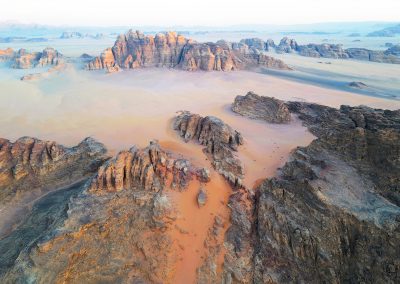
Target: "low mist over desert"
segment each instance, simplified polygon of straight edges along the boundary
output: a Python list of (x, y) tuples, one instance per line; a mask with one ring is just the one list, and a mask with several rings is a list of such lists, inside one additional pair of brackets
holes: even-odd
[[(398, 1), (382, 0), (377, 10), (372, 0), (361, 7), (339, 0), (342, 10), (324, 1), (303, 4), (290, 0), (285, 4), (252, 0), (242, 7), (224, 0), (217, 3), (206, 1), (213, 10), (193, 3), (174, 0), (167, 6), (121, 1), (119, 14), (104, 3), (69, 1), (61, 11), (52, 1), (40, 0), (35, 5), (24, 0), (4, 5), (0, 15), (6, 22), (0, 22), (0, 283), (364, 283), (398, 283), (400, 279), (400, 26), (395, 12), (400, 8)], [(41, 13), (37, 7), (49, 9), (54, 13)], [(260, 11), (271, 11), (270, 18)], [(193, 10), (189, 17), (186, 6)]]

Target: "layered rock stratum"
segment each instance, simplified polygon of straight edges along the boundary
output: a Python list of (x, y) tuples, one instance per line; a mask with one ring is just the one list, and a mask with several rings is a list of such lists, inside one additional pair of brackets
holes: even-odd
[(21, 49), (14, 53), (14, 55), (12, 58), (13, 62), (12, 67), (19, 69), (27, 69), (35, 67), (41, 67), (49, 65), (58, 65), (64, 63), (62, 54), (53, 48), (48, 47), (41, 52), (33, 52), (31, 53), (24, 49)]
[(178, 131), (180, 136), (187, 142), (191, 140), (205, 146), (204, 151), (211, 159), (213, 167), (221, 174), (232, 184), (236, 187), (242, 186), (242, 182), (244, 175), (243, 165), (239, 159), (235, 157), (234, 152), (237, 151), (239, 146), (243, 144), (243, 139), (242, 135), (217, 117), (209, 116), (204, 117), (185, 111), (175, 117), (173, 128)]
[(113, 47), (107, 49), (100, 55), (86, 65), (89, 70), (105, 69), (118, 66), (127, 69), (132, 69), (142, 67), (164, 67), (175, 68), (190, 71), (202, 70), (207, 71), (228, 71), (242, 69), (246, 69), (262, 66), (272, 68), (289, 70), (290, 68), (282, 61), (269, 56), (261, 52), (257, 49), (244, 43), (231, 43), (224, 41), (219, 41), (215, 43), (199, 43), (185, 37), (174, 32), (159, 33), (154, 36), (150, 35), (145, 35), (138, 31), (129, 30), (126, 34), (119, 35)]
[(275, 98), (263, 97), (258, 95), (253, 92), (249, 92), (244, 96), (237, 96), (232, 106), (232, 111), (241, 115), (246, 116), (250, 118), (257, 119), (261, 119), (271, 123), (287, 123), (291, 121), (291, 116), (288, 108), (284, 102)]

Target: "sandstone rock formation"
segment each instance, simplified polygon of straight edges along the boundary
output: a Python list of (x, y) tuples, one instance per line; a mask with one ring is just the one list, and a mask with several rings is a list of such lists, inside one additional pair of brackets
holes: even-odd
[(354, 81), (355, 82), (350, 82), (348, 85), (351, 87), (360, 89), (364, 89), (368, 87), (368, 85), (366, 85), (366, 84), (362, 82), (358, 82)]
[[(178, 246), (175, 237), (177, 215), (168, 190), (186, 190), (189, 182), (198, 178), (199, 169), (195, 168), (186, 160), (162, 149), (156, 142), (152, 142), (147, 148), (141, 149), (134, 147), (127, 151), (123, 151), (102, 166), (95, 177), (86, 185), (86, 189), (68, 202), (68, 215), (64, 216), (64, 221), (53, 231), (46, 232), (26, 250), (22, 250), (14, 265), (0, 276), (0, 280), (15, 282), (33, 281), (37, 283), (48, 282), (69, 282), (168, 283), (174, 283), (173, 279), (177, 259), (182, 248)], [(177, 232), (182, 235), (188, 232)], [(219, 227), (223, 221), (219, 219)]]
[(351, 59), (383, 63), (400, 64), (400, 53), (398, 47), (391, 47), (384, 51), (371, 50), (363, 48), (353, 48), (343, 49), (342, 44), (330, 44), (326, 43), (322, 44), (316, 44), (300, 45), (293, 39), (289, 39), (288, 37), (284, 37), (281, 41), (279, 45), (275, 47), (276, 53), (291, 53), (296, 52), (300, 55), (308, 57), (313, 57), (317, 58), (321, 57), (325, 58), (344, 59)]
[(139, 150), (135, 146), (128, 151), (122, 151), (113, 159), (109, 161), (100, 168), (96, 177), (91, 183), (90, 191), (120, 191), (126, 189), (131, 189), (140, 188), (146, 190), (158, 191), (162, 189), (168, 181), (170, 187), (180, 190), (184, 190), (192, 179), (198, 177), (198, 170), (192, 167), (188, 160), (182, 159), (173, 159), (169, 157), (168, 153), (161, 149), (157, 142), (151, 142), (149, 146), (143, 150)]
[(41, 52), (37, 52), (29, 53), (26, 49), (21, 49), (17, 52), (13, 58), (13, 68), (26, 69), (36, 67), (41, 67), (49, 65), (58, 65), (63, 63), (63, 57), (61, 53), (54, 49), (49, 47), (50, 48), (46, 48)]
[(105, 147), (91, 138), (87, 138), (75, 147), (68, 148), (51, 141), (44, 141), (28, 137), (22, 137), (13, 143), (5, 139), (0, 139), (0, 208), (3, 212), (3, 216), (9, 216), (0, 220), (0, 229), (1, 233), (7, 232), (14, 223), (18, 223), (28, 208), (26, 205), (34, 199), (39, 197), (48, 192), (77, 182), (88, 177), (94, 173), (107, 157)]
[(280, 176), (266, 181), (259, 188), (259, 196), (257, 200), (257, 250), (255, 258), (255, 282), (307, 282), (394, 283), (398, 281), (399, 263), (398, 247), (400, 243), (398, 219), (400, 215), (399, 200), (399, 172), (398, 153), (400, 145), (399, 111), (378, 110), (365, 107), (354, 107), (342, 106), (340, 110), (310, 103), (289, 103), (290, 109), (299, 116), (318, 138), (307, 147), (299, 148), (294, 152), (289, 162), (282, 168)]
[(0, 62), (8, 61), (12, 59), (15, 55), (15, 53), (13, 49), (9, 48), (2, 50), (0, 50)]
[(101, 55), (87, 64), (86, 68), (90, 70), (104, 69), (117, 66), (126, 69), (144, 67), (161, 67), (176, 68), (191, 71), (201, 70), (208, 71), (227, 71), (239, 69), (244, 69), (261, 66), (280, 69), (290, 69), (285, 63), (264, 54), (255, 48), (251, 48), (245, 44), (232, 44), (224, 41), (220, 41), (216, 43), (198, 43), (174, 32), (160, 33), (154, 36), (146, 35), (138, 31), (129, 30), (125, 35), (120, 35), (117, 39), (113, 47), (105, 50)]
[(236, 187), (242, 187), (243, 171), (243, 167), (239, 159), (235, 157), (233, 152), (238, 150), (238, 146), (243, 145), (243, 139), (240, 133), (230, 127), (221, 120), (212, 116), (202, 117), (199, 115), (184, 111), (180, 113), (174, 120), (174, 129), (178, 131), (181, 137), (187, 142), (193, 140), (205, 146), (204, 151), (211, 159), (213, 167), (229, 181), (233, 185)]
[(252, 92), (248, 92), (245, 96), (237, 96), (232, 106), (232, 110), (236, 113), (251, 118), (264, 120), (271, 123), (287, 123), (291, 121), (291, 116), (289, 111), (287, 107), (283, 101), (274, 98), (264, 97), (258, 95)]

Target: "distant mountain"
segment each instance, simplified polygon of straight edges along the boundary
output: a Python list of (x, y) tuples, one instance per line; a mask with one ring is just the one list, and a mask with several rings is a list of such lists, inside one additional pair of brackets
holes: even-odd
[(400, 33), (400, 24), (397, 24), (399, 25), (389, 27), (379, 30), (367, 34), (368, 37), (393, 37)]

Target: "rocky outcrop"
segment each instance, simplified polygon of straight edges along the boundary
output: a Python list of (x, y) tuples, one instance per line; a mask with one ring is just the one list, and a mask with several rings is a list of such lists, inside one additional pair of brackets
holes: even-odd
[(13, 143), (5, 139), (0, 139), (0, 198), (2, 205), (21, 195), (25, 192), (33, 191), (39, 188), (44, 191), (66, 185), (77, 181), (93, 173), (106, 158), (105, 154), (106, 150), (102, 144), (91, 138), (87, 138), (75, 147), (68, 148), (51, 141), (44, 141), (29, 137), (22, 137)]
[(343, 49), (342, 44), (330, 44), (326, 43), (322, 44), (316, 44), (300, 45), (293, 39), (289, 39), (288, 37), (284, 37), (281, 41), (279, 45), (274, 48), (277, 53), (292, 53), (296, 52), (302, 56), (318, 58), (323, 57), (323, 58), (346, 59), (351, 59), (383, 63), (400, 64), (400, 56), (399, 47), (391, 47), (384, 51), (371, 50), (363, 48), (353, 48)]
[(0, 50), (0, 62), (8, 61), (12, 60), (12, 59), (15, 55), (15, 53), (13, 49), (9, 48), (2, 50)]
[(291, 116), (288, 108), (283, 101), (274, 98), (264, 97), (258, 95), (252, 92), (248, 92), (245, 96), (237, 96), (232, 106), (232, 111), (239, 114), (253, 119), (257, 119), (264, 120), (270, 123), (287, 123), (291, 121)]
[(13, 58), (13, 68), (22, 69), (27, 69), (35, 67), (41, 67), (49, 65), (58, 65), (63, 63), (63, 55), (56, 50), (52, 48), (46, 48), (41, 52), (37, 52), (29, 53), (26, 49), (21, 49), (17, 52)]
[(400, 203), (399, 198), (400, 165), (398, 161), (398, 154), (400, 147), (400, 112), (359, 107), (343, 106), (339, 109), (308, 103), (288, 102), (289, 109), (300, 117), (317, 138), (309, 146), (296, 149), (277, 177), (266, 181), (259, 187), (256, 202), (256, 242), (254, 282), (283, 283), (299, 282), (318, 283), (322, 282), (339, 283), (345, 282), (356, 283), (360, 282), (371, 283), (383, 282), (392, 284), (398, 281), (399, 266), (398, 247), (400, 243), (399, 230)]
[(251, 48), (245, 44), (234, 44), (223, 41), (215, 43), (198, 43), (174, 32), (160, 33), (154, 36), (146, 35), (138, 31), (131, 31), (118, 37), (113, 47), (105, 50), (101, 55), (87, 64), (86, 68), (90, 70), (104, 69), (116, 66), (127, 69), (132, 69), (142, 67), (161, 67), (176, 68), (191, 71), (201, 70), (208, 71), (228, 71), (262, 66), (271, 68), (284, 69), (290, 69), (284, 62), (266, 55), (255, 48)]
[(367, 86), (366, 84), (362, 82), (358, 82), (354, 81), (355, 82), (350, 82), (348, 85), (353, 88), (363, 89), (368, 88), (368, 84)]
[(298, 51), (300, 55), (304, 56), (313, 57), (322, 57), (326, 58), (345, 59), (349, 58), (349, 56), (342, 47), (342, 45), (338, 44), (310, 44), (306, 45), (302, 45), (297, 47), (297, 51)]
[(388, 27), (381, 30), (375, 31), (368, 34), (366, 35), (369, 37), (393, 37), (400, 33), (400, 25), (395, 25), (397, 26)]
[(385, 51), (376, 51), (360, 48), (348, 48), (350, 49), (346, 49), (346, 51), (349, 56), (349, 58), (359, 60), (371, 61), (374, 62), (383, 63), (400, 64), (400, 58), (396, 53), (395, 51), (392, 55), (392, 51), (393, 52), (391, 48)]
[(218, 118), (212, 116), (202, 117), (199, 115), (188, 112), (182, 112), (174, 119), (174, 129), (178, 131), (180, 136), (187, 142), (193, 140), (205, 146), (204, 152), (210, 157), (213, 167), (229, 181), (233, 185), (236, 187), (242, 186), (243, 173), (243, 167), (239, 159), (235, 157), (234, 152), (237, 151), (238, 147), (243, 144), (243, 139), (240, 133), (233, 129)]
[[(49, 282), (73, 282), (96, 283), (100, 282), (127, 283), (174, 283), (176, 264), (184, 249), (180, 244), (180, 238), (190, 233), (178, 227), (176, 220), (180, 218), (189, 218), (193, 216), (177, 216), (176, 207), (172, 198), (170, 189), (177, 195), (182, 194), (175, 190), (185, 190), (190, 182), (195, 180), (201, 170), (194, 167), (185, 159), (162, 149), (157, 142), (151, 142), (149, 146), (143, 149), (134, 147), (127, 151), (122, 151), (114, 158), (102, 166), (97, 173), (79, 194), (69, 199), (67, 215), (63, 215), (61, 222), (39, 235), (34, 243), (28, 243), (28, 249), (22, 250), (11, 267), (2, 271), (3, 265), (0, 265), (0, 281), (21, 282), (32, 281), (36, 283)], [(0, 239), (0, 252), (4, 251), (4, 243)], [(205, 248), (204, 255), (215, 253)], [(217, 215), (220, 227), (223, 221)], [(35, 218), (42, 219), (43, 212)]]
[(296, 41), (294, 39), (290, 39), (287, 37), (283, 37), (285, 38), (282, 38), (279, 44), (276, 48), (276, 52), (279, 53), (289, 53), (294, 52), (298, 49), (298, 45)]
[(162, 150), (157, 142), (151, 142), (149, 146), (142, 150), (134, 147), (127, 151), (122, 151), (113, 159), (109, 161), (99, 169), (97, 175), (93, 180), (90, 187), (90, 191), (95, 192), (105, 191), (110, 192), (139, 188), (146, 190), (159, 191), (168, 183), (169, 187), (183, 190), (187, 188), (189, 182), (194, 178), (198, 178), (204, 183), (201, 172), (205, 169), (200, 170), (193, 167), (187, 159), (172, 158), (166, 151)]

